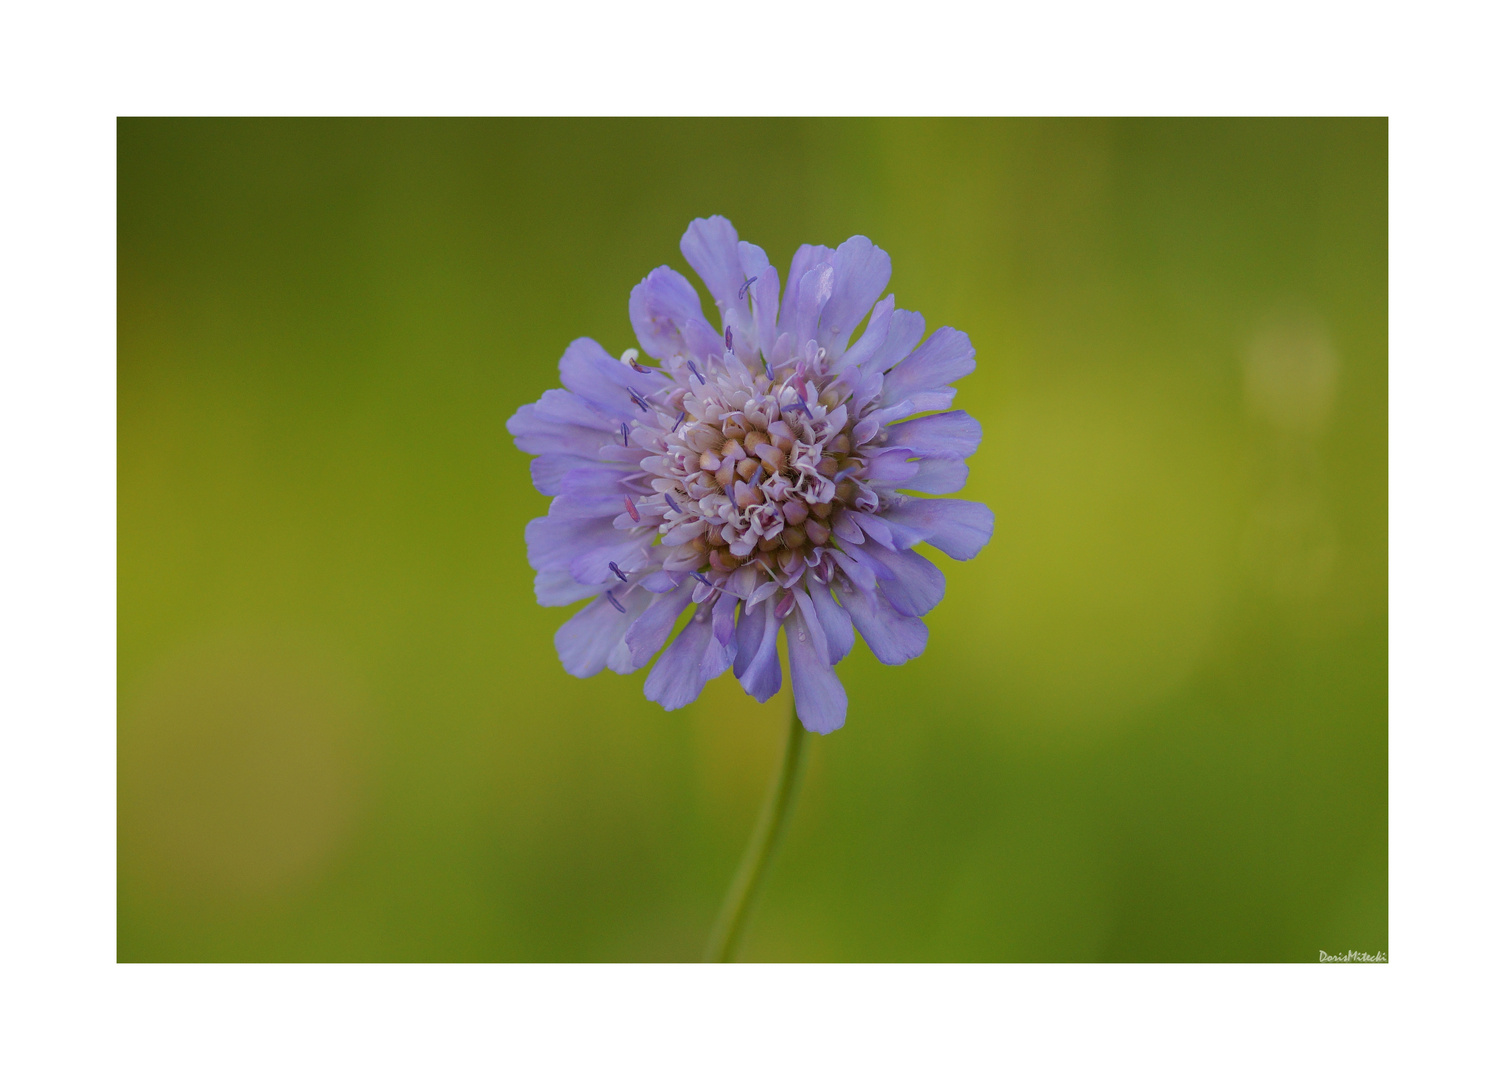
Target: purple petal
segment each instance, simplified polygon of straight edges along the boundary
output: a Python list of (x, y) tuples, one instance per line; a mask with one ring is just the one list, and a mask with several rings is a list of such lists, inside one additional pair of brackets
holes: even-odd
[(848, 511), (848, 516), (858, 524), (865, 533), (880, 545), (891, 549), (895, 546), (892, 533), (883, 519), (873, 515), (856, 511)]
[(831, 366), (831, 370), (839, 370), (848, 365), (859, 365), (869, 361), (887, 337), (891, 318), (894, 310), (894, 296), (890, 294), (878, 303), (872, 312), (861, 338), (841, 357)]
[(644, 691), (647, 698), (660, 704), (667, 710), (676, 710), (694, 701), (703, 689), (706, 679), (702, 672), (702, 662), (709, 645), (715, 645), (712, 635), (710, 604), (703, 604), (685, 627), (659, 658), (645, 681)]
[(866, 475), (867, 482), (874, 487), (893, 488), (914, 485), (907, 483), (919, 473), (920, 463), (910, 460), (909, 450), (902, 448), (886, 450), (869, 457)]
[(611, 420), (609, 427), (613, 431), (622, 421), (631, 421), (642, 414), (628, 391), (633, 391), (644, 397), (669, 387), (671, 381), (664, 375), (656, 371), (638, 372), (611, 356), (594, 339), (578, 338), (569, 345), (560, 361), (559, 367), (563, 384), (582, 401), (598, 410)]
[(641, 590), (629, 589), (618, 600), (626, 610), (625, 614), (616, 610), (604, 595), (598, 597), (562, 625), (556, 633), (554, 640), (557, 652), (566, 671), (578, 677), (588, 677), (602, 670), (612, 649), (619, 643), (630, 624), (646, 606), (648, 595)]
[(896, 308), (889, 322), (887, 335), (864, 366), (874, 371), (885, 372), (907, 357), (924, 336), (925, 321), (921, 314)]
[(540, 416), (537, 405), (524, 405), (508, 420), (506, 426), (518, 449), (527, 454), (555, 453), (590, 459), (597, 458), (599, 449), (611, 436), (592, 427), (564, 423)]
[(953, 558), (962, 560), (974, 558), (991, 537), (994, 527), (994, 516), (991, 510), (980, 502), (958, 499), (927, 499), (911, 498), (888, 509), (884, 516), (890, 523), (904, 527)]
[(965, 412), (960, 410), (918, 418), (888, 427), (888, 446), (910, 448), (918, 457), (939, 454), (969, 456), (978, 448), (982, 435), (981, 424)]
[(837, 604), (828, 588), (812, 583), (809, 592), (816, 617), (826, 637), (829, 659), (834, 666), (849, 653), (854, 643), (853, 623), (847, 612)]
[(864, 535), (859, 525), (851, 513), (843, 507), (830, 517), (830, 525), (833, 533), (840, 539), (852, 545), (859, 546), (864, 543)]
[(901, 614), (920, 616), (934, 608), (944, 596), (946, 578), (929, 560), (911, 550), (892, 551), (875, 544), (865, 546), (864, 552), (888, 569), (892, 577), (879, 580), (879, 590)]
[(534, 587), (536, 598), (541, 606), (564, 606), (590, 596), (598, 595), (602, 590), (600, 585), (579, 583), (567, 570), (540, 571), (535, 577)]
[(921, 618), (900, 614), (886, 598), (873, 592), (857, 588), (843, 581), (838, 588), (843, 607), (875, 657), (888, 666), (901, 664), (922, 654), (928, 639), (928, 629)]
[(654, 270), (633, 289), (629, 301), (630, 320), (644, 352), (660, 360), (673, 356), (701, 358), (709, 354), (718, 355), (722, 352), (721, 337), (704, 321), (699, 298), (691, 284), (681, 275), (665, 265)]
[(774, 348), (778, 335), (777, 327), (779, 287), (779, 275), (773, 267), (767, 266), (759, 275), (749, 293), (759, 349), (765, 359), (772, 362)]
[(625, 639), (634, 670), (643, 666), (664, 646), (680, 614), (689, 603), (694, 583), (687, 579), (672, 591), (654, 597), (648, 607), (626, 632)]
[(822, 312), (831, 295), (834, 279), (834, 269), (828, 264), (822, 263), (807, 271), (801, 281), (793, 327), (794, 345), (797, 353), (803, 348), (806, 341), (815, 340)]
[(559, 494), (564, 477), (576, 469), (596, 467), (615, 470), (620, 477), (633, 470), (635, 466), (620, 464), (616, 465), (601, 463), (590, 458), (558, 453), (544, 453), (530, 462), (530, 475), (536, 489), (542, 494), (552, 496)]
[[(732, 313), (731, 323), (739, 332), (738, 350), (744, 341), (752, 341), (756, 324), (750, 312), (745, 285), (750, 278), (760, 278), (769, 267), (766, 255), (760, 247), (738, 240), (736, 231), (727, 219), (718, 215), (693, 221), (682, 238), (680, 246), (685, 258), (705, 283), (713, 298), (719, 314)], [(772, 305), (776, 310), (778, 276), (774, 274)], [(769, 311), (768, 326), (771, 332), (775, 311)], [(743, 359), (752, 359), (752, 353), (742, 353)], [(768, 344), (773, 340), (770, 333)]]
[(746, 692), (760, 702), (768, 701), (781, 688), (782, 674), (777, 648), (778, 620), (772, 617), (772, 604), (764, 603), (751, 608), (743, 607), (737, 623), (736, 634), (737, 649), (732, 670)]
[(784, 625), (797, 715), (806, 730), (824, 735), (839, 728), (844, 724), (847, 707), (846, 693), (828, 658), (828, 647), (823, 633), (812, 627), (801, 604), (790, 616)]
[(891, 275), (891, 260), (887, 253), (873, 245), (869, 239), (861, 235), (851, 237), (837, 248), (832, 264), (834, 272), (832, 293), (821, 314), (819, 344), (837, 353), (844, 350), (852, 332), (882, 295)]
[(657, 564), (662, 557), (661, 553), (650, 553), (652, 535), (633, 535), (617, 530), (616, 534), (620, 539), (613, 543), (591, 546), (571, 560), (568, 568), (573, 577), (584, 583), (611, 584), (620, 579), (610, 566), (612, 562), (617, 563), (619, 569), (627, 573), (633, 573)]
[(887, 373), (881, 403), (887, 405), (947, 386), (975, 370), (975, 351), (967, 334), (948, 327), (942, 327), (933, 334), (917, 349)]
[[(791, 261), (788, 280), (780, 308), (777, 329), (780, 334), (789, 333), (793, 339), (799, 298), (805, 274), (819, 264), (829, 264), (835, 253), (832, 249), (823, 246), (806, 244), (798, 249)], [(803, 351), (806, 338), (793, 341), (792, 346), (797, 353)]]
[(732, 643), (735, 627), (734, 617), (739, 598), (728, 591), (720, 594), (713, 610), (713, 635), (720, 644), (727, 645)]
[(530, 566), (539, 571), (568, 571), (571, 561), (587, 551), (621, 542), (624, 534), (605, 519), (589, 523), (560, 518), (545, 517), (530, 520), (524, 528)]
[(959, 455), (937, 455), (918, 460), (918, 470), (912, 479), (906, 483), (899, 485), (908, 489), (934, 495), (951, 494), (961, 490), (965, 486), (969, 471), (966, 462)]

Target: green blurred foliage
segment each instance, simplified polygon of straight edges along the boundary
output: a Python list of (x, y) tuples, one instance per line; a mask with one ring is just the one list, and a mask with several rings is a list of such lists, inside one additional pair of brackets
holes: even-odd
[(569, 678), (551, 646), (564, 611), (535, 606), (521, 532), (545, 507), (503, 422), (552, 384), (565, 343), (588, 334), (615, 353), (631, 345), (627, 293), (656, 264), (686, 268), (676, 242), (691, 217), (720, 212), (784, 266), (798, 244), (865, 234), (892, 253), (898, 303), (971, 334), (979, 364), (958, 398), (986, 430), (966, 494), (995, 508), (998, 532), (974, 562), (939, 561), (950, 579), (923, 658), (885, 669), (860, 645), (839, 668), (852, 699), (847, 728), (815, 743), (804, 793), (743, 952), (747, 960), (1315, 960), (1318, 950), (1387, 949), (1387, 125), (1382, 121), (122, 121), (119, 125), (119, 957), (123, 960), (687, 960), (697, 957), (778, 756), (788, 694), (759, 707), (725, 675), (691, 708), (668, 714), (641, 697), (642, 675)]

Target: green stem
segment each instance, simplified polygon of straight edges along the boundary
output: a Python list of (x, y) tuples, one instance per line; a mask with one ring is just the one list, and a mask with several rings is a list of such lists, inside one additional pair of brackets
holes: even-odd
[(806, 733), (791, 704), (789, 730), (781, 765), (767, 796), (750, 840), (717, 919), (706, 954), (707, 962), (729, 962), (733, 960), (753, 904), (767, 867), (785, 829), (797, 792), (805, 756)]

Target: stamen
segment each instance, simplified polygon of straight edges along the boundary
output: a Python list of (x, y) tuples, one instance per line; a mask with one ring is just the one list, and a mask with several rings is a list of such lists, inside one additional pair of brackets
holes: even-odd
[(744, 299), (751, 285), (758, 279), (758, 274), (747, 278), (739, 289), (738, 297), (739, 301)]
[(685, 421), (687, 414), (685, 411), (681, 410), (676, 420), (674, 425), (671, 429), (671, 434), (675, 432), (680, 425)]
[(634, 522), (640, 521), (640, 515), (630, 496), (624, 496), (624, 503), (626, 507), (626, 511)]
[(674, 512), (679, 513), (683, 512), (671, 494), (665, 491), (664, 497)]
[(781, 620), (787, 617), (793, 609), (795, 605), (795, 595), (791, 590), (779, 601), (774, 611), (775, 617)]
[(687, 361), (689, 369), (694, 376), (704, 385), (707, 382), (692, 359)]
[(624, 447), (629, 447), (629, 429), (627, 423), (623, 422), (621, 426), (621, 435)]
[(715, 586), (706, 578), (702, 572), (697, 571), (692, 573), (692, 577), (693, 577), (706, 586), (714, 588)]
[(608, 563), (609, 568), (621, 581), (626, 582), (628, 581), (627, 575), (622, 571), (614, 561)]
[(649, 369), (640, 364), (637, 359), (639, 353), (636, 348), (629, 348), (624, 352), (620, 358), (620, 362), (634, 370), (640, 373), (647, 373)]
[(727, 350), (731, 350), (733, 346), (733, 333), (732, 329), (729, 325), (725, 331), (724, 338)]
[(751, 482), (754, 487), (758, 486), (763, 478), (765, 470), (765, 466), (760, 462), (757, 470)]
[(853, 465), (839, 471), (835, 474), (834, 481), (839, 483), (855, 473), (859, 470), (860, 466)]
[(615, 597), (609, 589), (604, 595), (611, 605), (622, 614), (626, 614), (626, 609)]
[(634, 389), (628, 387), (628, 392), (632, 400), (642, 410), (646, 412), (651, 411), (649, 406), (645, 399)]

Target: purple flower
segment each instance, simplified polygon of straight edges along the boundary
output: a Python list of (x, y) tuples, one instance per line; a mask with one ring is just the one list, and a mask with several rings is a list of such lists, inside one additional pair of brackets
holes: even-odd
[[(992, 535), (993, 514), (981, 503), (900, 493), (951, 494), (961, 490), (982, 432), (975, 418), (951, 408), (955, 381), (975, 369), (974, 351), (966, 334), (944, 326), (922, 342), (924, 319), (881, 296), (890, 276), (890, 256), (858, 235), (834, 249), (806, 244), (796, 251), (781, 301), (778, 275), (761, 248), (740, 241), (730, 222), (719, 216), (690, 223), (680, 250), (708, 287), (720, 315), (721, 331), (705, 320), (695, 287), (667, 265), (653, 270), (631, 293), (628, 312), (640, 346), (659, 366), (640, 363), (635, 348), (615, 359), (592, 339), (576, 339), (559, 362), (563, 385), (519, 410), (507, 423), (519, 449), (531, 455), (534, 485), (554, 501), (525, 531), (540, 604), (559, 605), (594, 598), (557, 631), (555, 644), (565, 669), (579, 677), (641, 669), (663, 650), (645, 682), (645, 694), (668, 709), (683, 707), (730, 666), (748, 694), (764, 702), (783, 681), (776, 634), (784, 629), (798, 717), (808, 730), (825, 734), (843, 725), (848, 701), (833, 667), (852, 649), (855, 628), (884, 664), (901, 664), (923, 652), (928, 632), (922, 619), (944, 596), (945, 576), (913, 547), (925, 541), (955, 559), (973, 558)], [(693, 603), (695, 613), (671, 643), (676, 620)], [(852, 330), (866, 317), (865, 332), (851, 343)]]

